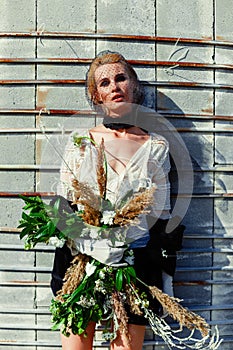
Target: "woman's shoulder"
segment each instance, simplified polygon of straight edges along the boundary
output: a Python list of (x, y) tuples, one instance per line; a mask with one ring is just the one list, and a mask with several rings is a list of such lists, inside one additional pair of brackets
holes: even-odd
[(152, 160), (157, 162), (156, 163), (157, 165), (161, 164), (165, 164), (169, 158), (169, 144), (165, 137), (156, 133), (152, 133), (151, 136), (151, 147), (150, 156)]
[[(67, 139), (66, 145), (65, 147), (66, 153), (74, 153), (78, 152), (79, 154), (78, 150), (80, 150), (80, 147), (82, 145), (85, 143), (86, 144), (89, 137), (89, 134), (88, 129), (84, 129), (78, 128), (76, 129), (75, 129), (70, 133), (68, 134)], [(79, 147), (77, 147), (78, 145)]]
[(169, 144), (166, 138), (163, 136), (154, 132), (152, 132), (151, 134), (150, 132), (151, 142), (152, 140), (152, 145), (156, 146), (157, 145), (161, 145), (165, 148), (169, 148)]

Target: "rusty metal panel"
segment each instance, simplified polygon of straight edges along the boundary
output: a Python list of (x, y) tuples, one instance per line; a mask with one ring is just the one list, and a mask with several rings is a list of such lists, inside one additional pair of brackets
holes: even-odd
[(175, 2), (171, 0), (167, 0), (158, 2), (157, 13), (157, 35), (164, 36), (171, 36), (184, 37), (184, 32), (186, 33), (186, 37), (196, 38), (197, 39), (204, 38), (213, 39), (213, 32), (212, 28), (213, 18), (213, 8), (214, 4), (212, 0), (202, 1), (189, 1), (187, 2), (183, 1)]
[[(97, 2), (97, 32), (102, 33), (126, 34), (151, 35), (155, 35), (156, 17), (156, 13), (155, 2), (151, 0), (146, 1), (142, 7), (136, 0), (129, 0), (123, 3), (119, 0), (114, 1), (110, 0), (101, 0)], [(121, 21), (123, 25), (120, 25), (120, 19)]]
[[(44, 246), (33, 251), (25, 253), (16, 228), (22, 206), (17, 193), (35, 194), (42, 190), (48, 199), (53, 195), (52, 184), (58, 173), (59, 164), (55, 164), (46, 185), (41, 186), (43, 174), (49, 165), (41, 163), (46, 149), (46, 142), (40, 126), (44, 125), (49, 136), (54, 135), (61, 124), (70, 130), (77, 126), (91, 126), (98, 122), (85, 99), (84, 80), (88, 64), (98, 51), (108, 49), (120, 51), (134, 66), (146, 89), (146, 106), (156, 109), (176, 127), (186, 144), (192, 158), (194, 173), (194, 188), (190, 206), (184, 219), (187, 229), (185, 234), (184, 247), (178, 256), (178, 264), (175, 280), (175, 291), (177, 296), (184, 299), (185, 304), (209, 319), (212, 325), (218, 324), (224, 340), (221, 350), (232, 349), (233, 308), (232, 299), (233, 270), (232, 261), (232, 206), (233, 190), (232, 186), (233, 156), (231, 147), (232, 127), (232, 50), (233, 45), (231, 4), (230, 0), (216, 1), (148, 1), (142, 5), (132, 0), (125, 2), (106, 0), (87, 0), (84, 4), (73, 0), (52, 2), (41, 0), (25, 0), (13, 3), (3, 0), (1, 4), (0, 43), (0, 143), (1, 150), (0, 175), (0, 227), (1, 273), (0, 312), (4, 319), (0, 324), (0, 348), (25, 349), (54, 349), (60, 347), (59, 334), (50, 332), (50, 318), (48, 310), (51, 297), (49, 282), (54, 250)], [(166, 348), (160, 339), (154, 338), (148, 328), (144, 348), (161, 350)], [(95, 344), (96, 348), (107, 348), (101, 341), (101, 332), (98, 332)], [(172, 186), (172, 197), (176, 195), (177, 185), (174, 179)]]

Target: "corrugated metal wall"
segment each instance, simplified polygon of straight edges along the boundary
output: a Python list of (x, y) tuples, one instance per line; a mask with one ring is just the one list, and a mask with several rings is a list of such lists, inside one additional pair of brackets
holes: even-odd
[[(22, 201), (17, 198), (17, 194), (22, 192), (33, 193), (41, 190), (40, 181), (46, 170), (46, 165), (41, 164), (45, 139), (39, 125), (44, 124), (49, 136), (64, 124), (68, 128), (94, 125), (96, 121), (85, 99), (84, 82), (87, 65), (96, 53), (104, 49), (118, 50), (133, 64), (141, 80), (145, 81), (147, 93), (146, 105), (156, 109), (176, 126), (190, 151), (194, 167), (194, 191), (189, 209), (184, 221), (187, 227), (183, 249), (179, 254), (175, 288), (177, 296), (184, 299), (185, 305), (205, 316), (212, 325), (218, 324), (221, 335), (224, 339), (221, 350), (232, 349), (233, 316), (232, 237), (233, 152), (231, 144), (232, 130), (232, 88), (233, 9), (231, 0), (179, 0), (159, 0), (135, 1), (103, 0), (67, 1), (29, 0), (11, 1), (1, 0), (0, 13), (0, 155), (0, 209), (0, 287), (0, 349), (52, 349), (60, 347), (59, 334), (50, 330), (50, 316), (48, 311), (51, 295), (49, 284), (53, 255), (53, 248), (42, 246), (32, 251), (24, 251), (16, 229), (21, 213)], [(148, 330), (145, 349), (167, 349), (160, 340), (154, 340)], [(97, 337), (96, 349), (105, 347)], [(54, 163), (54, 175), (58, 171)]]

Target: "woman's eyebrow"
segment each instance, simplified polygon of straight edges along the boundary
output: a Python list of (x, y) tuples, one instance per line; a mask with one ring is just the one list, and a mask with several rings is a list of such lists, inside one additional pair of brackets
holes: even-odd
[(116, 76), (116, 77), (121, 76), (125, 76), (127, 74), (124, 72), (120, 73), (119, 72)]
[[(96, 81), (97, 84), (101, 83), (102, 81), (109, 80), (109, 77), (105, 76), (100, 76), (102, 77), (99, 77)], [(119, 72), (121, 73), (117, 73), (115, 77), (116, 78), (123, 76), (126, 76), (126, 73), (124, 72)]]
[(101, 77), (99, 77), (96, 81), (97, 84), (105, 80), (108, 80), (109, 78), (105, 76)]

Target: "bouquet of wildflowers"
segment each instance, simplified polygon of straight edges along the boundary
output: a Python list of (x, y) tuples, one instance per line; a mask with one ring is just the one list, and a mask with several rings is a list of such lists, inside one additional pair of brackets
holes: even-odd
[[(53, 203), (47, 204), (39, 197), (21, 197), (25, 202), (19, 226), (22, 230), (19, 237), (25, 240), (25, 248), (30, 249), (40, 242), (51, 243), (58, 247), (62, 247), (65, 243), (76, 251), (75, 257), (65, 275), (63, 287), (52, 301), (51, 306), (53, 329), (60, 328), (65, 335), (85, 333), (85, 329), (90, 321), (98, 322), (105, 320), (106, 329), (103, 333), (106, 340), (114, 340), (118, 331), (130, 341), (128, 330), (128, 319), (126, 308), (136, 315), (144, 315), (155, 334), (161, 336), (170, 349), (174, 346), (178, 349), (217, 349), (221, 342), (218, 337), (218, 332), (211, 337), (209, 325), (203, 318), (181, 306), (178, 299), (169, 296), (154, 286), (148, 286), (141, 280), (137, 276), (133, 266), (133, 252), (127, 249), (127, 226), (136, 225), (139, 215), (147, 212), (148, 208), (153, 202), (154, 187), (141, 188), (136, 193), (129, 191), (116, 208), (106, 197), (107, 171), (103, 140), (98, 148), (97, 180), (99, 193), (95, 193), (92, 188), (85, 183), (80, 183), (75, 177), (72, 184), (75, 198), (73, 203), (79, 207), (75, 213), (64, 199), (57, 197)], [(147, 295), (141, 288), (146, 286), (149, 292), (167, 311), (180, 325), (180, 331), (184, 325), (191, 331), (190, 336), (183, 338), (178, 336), (176, 331), (172, 329), (164, 320), (151, 311)], [(95, 244), (92, 248), (93, 234), (95, 242), (105, 248), (110, 258), (101, 259), (100, 255), (95, 255)], [(82, 147), (86, 137), (74, 137), (74, 142), (78, 147)], [(202, 336), (200, 340), (193, 337), (194, 330), (199, 330)], [(117, 236), (117, 228), (122, 228), (121, 233)], [(113, 228), (115, 234), (111, 234)]]

